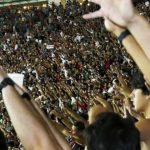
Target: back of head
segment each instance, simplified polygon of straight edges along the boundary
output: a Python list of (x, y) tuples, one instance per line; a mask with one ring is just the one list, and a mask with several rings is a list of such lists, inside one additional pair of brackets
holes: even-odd
[(0, 130), (0, 150), (8, 150), (5, 139), (3, 132)]
[(84, 136), (86, 145), (88, 150), (140, 150), (140, 139), (139, 132), (134, 125), (134, 124), (131, 120), (127, 119), (123, 119), (120, 115), (110, 112), (104, 112), (106, 113), (101, 113), (97, 118), (95, 122), (88, 127), (85, 131)]

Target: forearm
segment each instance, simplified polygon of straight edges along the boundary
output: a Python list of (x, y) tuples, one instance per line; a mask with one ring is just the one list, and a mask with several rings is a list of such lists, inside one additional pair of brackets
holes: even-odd
[(127, 27), (130, 32), (131, 32), (133, 36), (144, 51), (146, 56), (148, 57), (148, 60), (150, 60), (150, 25), (146, 19), (142, 16), (140, 16), (140, 15), (136, 13), (131, 21), (128, 25)]
[(64, 136), (72, 136), (72, 135), (69, 129), (67, 128), (63, 125), (59, 124), (55, 122), (52, 122), (50, 119), (50, 123), (52, 123), (55, 128), (59, 130), (59, 133), (60, 131), (63, 135)]
[(68, 118), (63, 118), (61, 119), (63, 123), (67, 128), (71, 130), (72, 128), (72, 124), (69, 120)]
[(102, 106), (111, 111), (112, 109), (111, 105), (105, 100), (102, 98), (97, 96), (96, 99)]
[[(57, 129), (56, 123), (54, 123), (46, 118), (46, 117), (42, 112), (34, 101), (32, 101), (32, 102), (34, 106), (42, 117), (43, 117), (44, 120), (49, 127), (49, 128), (58, 142), (61, 146), (63, 150), (70, 150), (71, 149), (69, 145), (62, 134), (61, 134), (60, 130)], [(61, 125), (59, 126), (58, 124), (59, 128), (59, 129), (63, 130), (68, 129), (64, 127), (64, 129)]]
[[(58, 141), (58, 142), (61, 146), (63, 149), (68, 150), (70, 149), (68, 148), (70, 148), (68, 144), (64, 138), (64, 136), (58, 131), (53, 123), (46, 118), (46, 117), (37, 104), (33, 99), (32, 101), (28, 101), (29, 105), (33, 107), (31, 108), (36, 110), (36, 114), (44, 120), (41, 121), (45, 124), (43, 125), (47, 125), (49, 129), (48, 129), (51, 134), (52, 132), (52, 136), (53, 135), (55, 140)], [(18, 93), (21, 95), (25, 92), (27, 91), (22, 89), (21, 89), (18, 87), (16, 88)], [(25, 98), (24, 100), (26, 100)]]
[[(150, 72), (149, 65), (150, 67), (150, 62), (146, 56), (142, 49), (137, 42), (133, 37), (132, 35), (128, 35), (123, 41), (122, 43), (126, 49), (127, 51), (131, 56), (139, 67), (145, 76), (148, 81), (150, 81), (150, 75), (149, 77)], [(119, 28), (116, 32), (115, 30), (115, 35), (118, 36), (119, 36), (122, 31), (122, 29), (119, 30)]]
[(67, 112), (70, 116), (71, 114), (71, 117), (75, 119), (77, 121), (83, 122), (86, 126), (87, 122), (87, 121), (79, 115), (73, 111), (69, 108), (66, 107)]
[(61, 119), (61, 120), (68, 129), (71, 129), (72, 127), (72, 123), (71, 125), (70, 121), (67, 117), (63, 117), (63, 114), (60, 113), (56, 111), (52, 111), (53, 114), (57, 117)]
[(43, 139), (49, 139), (49, 144), (47, 145), (54, 149), (58, 149), (54, 147), (59, 144), (57, 144), (56, 141), (53, 140), (53, 135), (47, 133), (49, 132), (47, 127), (44, 123), (43, 125), (43, 120), (39, 115), (32, 105), (32, 104), (25, 100), (23, 100), (14, 87), (10, 86), (5, 87), (2, 92), (4, 100), (5, 105), (10, 117), (18, 136), (26, 149), (28, 150), (32, 149), (33, 150), (41, 148), (44, 148), (44, 144), (48, 143), (47, 140), (43, 141), (45, 140)]

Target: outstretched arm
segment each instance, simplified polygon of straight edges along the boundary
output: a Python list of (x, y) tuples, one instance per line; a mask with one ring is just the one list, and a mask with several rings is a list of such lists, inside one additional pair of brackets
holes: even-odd
[[(69, 150), (71, 149), (69, 145), (65, 139), (63, 135), (64, 133), (64, 136), (66, 132), (66, 134), (68, 133), (67, 130), (68, 132), (67, 128), (64, 127), (63, 130), (59, 125), (59, 129), (61, 129), (61, 131), (59, 130), (58, 129), (55, 123), (50, 120), (48, 120), (41, 110), (35, 102), (36, 101), (32, 101), (33, 104), (36, 109), (39, 113), (39, 115), (41, 115), (47, 125), (48, 125), (49, 129), (52, 133), (58, 142), (59, 144), (62, 148), (62, 150)], [(62, 134), (61, 132), (62, 130)]]
[(50, 112), (56, 116), (56, 117), (60, 118), (63, 123), (68, 129), (72, 129), (72, 124), (68, 118), (67, 117), (63, 117), (65, 116), (61, 113), (56, 111), (57, 110), (53, 110)]
[[(30, 101), (28, 101), (22, 98), (19, 93), (16, 89), (15, 87), (9, 85), (4, 88), (3, 88), (2, 92), (4, 100), (5, 105), (10, 117), (18, 136), (26, 149), (28, 150), (32, 149), (33, 150), (41, 150), (50, 149), (54, 150), (56, 149), (61, 150), (64, 148), (62, 148), (49, 128), (47, 124), (46, 125), (44, 119), (40, 116), (38, 112)], [(4, 72), (2, 68), (0, 68), (0, 81), (7, 77), (6, 73)]]
[(99, 102), (103, 107), (110, 111), (113, 111), (111, 104), (101, 97), (99, 96), (97, 96), (93, 99)]
[[(132, 35), (128, 35), (122, 42), (123, 46), (125, 47), (127, 51), (131, 56), (139, 67), (143, 73), (145, 77), (148, 81), (149, 84), (150, 79), (150, 75), (149, 77), (150, 72), (149, 65), (150, 67), (150, 62), (140, 46), (139, 45), (135, 39)], [(125, 31), (125, 29), (118, 26), (114, 24), (108, 20), (105, 19), (105, 25), (107, 29), (108, 30), (114, 33), (117, 37), (124, 31)]]
[(142, 16), (141, 16), (137, 13), (135, 13), (135, 14), (131, 21), (127, 25), (128, 30), (131, 32), (135, 39), (139, 44), (144, 51), (145, 55), (147, 56), (149, 61), (150, 61), (150, 25), (148, 21)]
[(144, 51), (145, 54), (148, 59), (149, 62), (150, 60), (150, 25), (146, 19), (138, 14), (134, 8), (132, 2), (132, 0), (91, 0), (91, 2), (95, 3), (101, 6), (101, 9), (97, 11), (83, 16), (86, 19), (94, 18), (99, 17), (103, 17), (110, 20), (114, 23), (121, 27), (127, 28), (132, 34), (135, 39), (139, 45)]
[(68, 107), (66, 107), (64, 108), (67, 113), (77, 121), (83, 122), (86, 126), (87, 125), (87, 121), (82, 117)]

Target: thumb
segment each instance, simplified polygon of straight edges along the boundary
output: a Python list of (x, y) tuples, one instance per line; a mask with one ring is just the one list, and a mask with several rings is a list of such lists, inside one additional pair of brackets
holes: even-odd
[(86, 19), (90, 19), (94, 18), (103, 17), (103, 12), (100, 10), (96, 11), (95, 12), (83, 15), (83, 18)]

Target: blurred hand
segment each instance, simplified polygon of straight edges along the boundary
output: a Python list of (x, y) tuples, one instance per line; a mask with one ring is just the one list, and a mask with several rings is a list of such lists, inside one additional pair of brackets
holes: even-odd
[(104, 24), (105, 24), (105, 28), (109, 31), (117, 35), (121, 35), (119, 34), (125, 30), (125, 29), (120, 27), (120, 26), (117, 25), (110, 21), (111, 20), (105, 19)]
[(126, 109), (130, 112), (131, 108), (132, 110), (131, 100), (130, 102), (129, 98), (125, 98), (125, 101), (124, 99)]
[(127, 27), (128, 23), (131, 22), (135, 14), (134, 8), (131, 0), (90, 0), (90, 2), (92, 2), (101, 6), (101, 10), (100, 8), (99, 10), (92, 13), (87, 14), (82, 17), (85, 19), (89, 19), (93, 18), (102, 17), (106, 18), (112, 21), (120, 26), (125, 27)]

